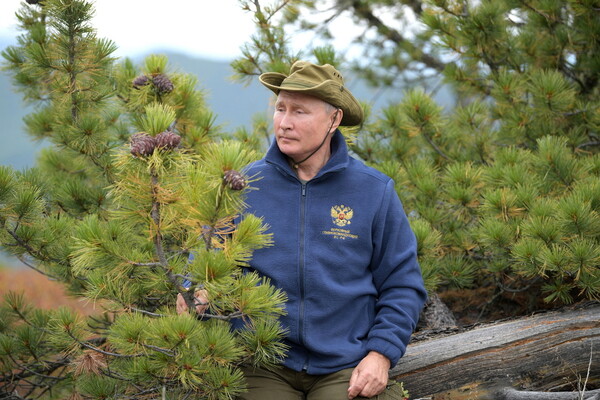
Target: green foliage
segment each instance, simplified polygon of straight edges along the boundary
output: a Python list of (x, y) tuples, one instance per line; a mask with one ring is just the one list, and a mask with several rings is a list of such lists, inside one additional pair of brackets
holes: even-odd
[(155, 136), (160, 133), (167, 130), (172, 123), (176, 120), (176, 114), (171, 107), (158, 103), (153, 103), (146, 106), (144, 110), (144, 117), (139, 121), (139, 125), (140, 130), (148, 133), (151, 135)]
[[(28, 396), (63, 399), (73, 395), (96, 399), (169, 396), (180, 398), (229, 399), (244, 390), (245, 383), (239, 368), (240, 364), (273, 365), (287, 351), (281, 341), (284, 333), (276, 318), (282, 313), (286, 295), (253, 273), (243, 274), (241, 268), (251, 257), (254, 250), (272, 244), (262, 220), (244, 213), (244, 196), (255, 177), (247, 177), (239, 172), (258, 156), (240, 141), (222, 141), (194, 77), (171, 70), (166, 57), (151, 54), (140, 68), (127, 59), (117, 64), (111, 55), (115, 48), (111, 42), (98, 38), (89, 23), (93, 11), (91, 3), (81, 0), (48, 0), (35, 5), (24, 4), (18, 15), (24, 34), (4, 52), (5, 66), (27, 101), (35, 102), (36, 110), (24, 120), (33, 138), (46, 138), (52, 145), (43, 151), (36, 168), (20, 172), (0, 166), (0, 245), (35, 269), (65, 284), (72, 294), (92, 300), (105, 311), (86, 318), (67, 309), (40, 311), (29, 307), (21, 295), (7, 294), (0, 310), (0, 385), (7, 393), (18, 389)], [(209, 310), (198, 319), (192, 297), (196, 289), (208, 289)], [(177, 314), (175, 304), (178, 293), (187, 302), (191, 314)], [(243, 322), (243, 331), (230, 329), (233, 320)]]
[[(600, 248), (598, 190), (599, 181), (598, 90), (600, 26), (594, 4), (574, 1), (533, 1), (526, 4), (509, 1), (454, 1), (393, 2), (377, 1), (334, 2), (319, 18), (308, 12), (320, 9), (316, 1), (278, 1), (283, 12), (271, 15), (261, 29), (311, 30), (326, 43), (336, 35), (329, 22), (346, 11), (365, 29), (354, 41), (365, 44), (363, 56), (352, 62), (344, 58), (342, 49), (306, 47), (301, 54), (281, 56), (264, 48), (255, 48), (256, 54), (246, 54), (232, 66), (254, 63), (253, 70), (236, 69), (248, 77), (267, 70), (287, 71), (287, 67), (276, 68), (272, 60), (290, 64), (297, 56), (317, 62), (352, 65), (356, 73), (382, 86), (393, 86), (406, 77), (413, 80), (442, 72), (445, 84), (454, 88), (459, 100), (453, 110), (443, 110), (423, 88), (407, 88), (402, 100), (383, 109), (380, 116), (370, 116), (349, 144), (356, 155), (393, 178), (417, 238), (419, 258), (428, 290), (441, 292), (455, 288), (492, 287), (495, 300), (507, 293), (526, 292), (532, 305), (540, 298), (560, 305), (586, 299), (598, 300), (600, 274), (596, 249)], [(406, 18), (417, 15), (419, 24), (411, 30), (400, 30)], [(260, 1), (247, 9), (259, 13)], [(271, 36), (280, 39), (280, 50), (287, 37)]]

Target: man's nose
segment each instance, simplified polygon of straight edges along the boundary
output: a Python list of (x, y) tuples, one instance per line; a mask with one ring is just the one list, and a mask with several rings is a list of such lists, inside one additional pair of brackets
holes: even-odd
[(280, 128), (284, 129), (284, 130), (292, 128), (293, 124), (290, 114), (287, 112), (281, 114), (279, 124)]

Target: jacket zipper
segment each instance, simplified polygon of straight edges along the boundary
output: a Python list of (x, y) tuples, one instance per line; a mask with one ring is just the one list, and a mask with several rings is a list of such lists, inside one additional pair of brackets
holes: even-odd
[[(299, 283), (300, 291), (299, 322), (299, 344), (304, 346), (304, 340), (303, 336), (304, 328), (304, 318), (305, 296), (305, 275), (304, 277), (305, 267), (304, 263), (305, 257), (304, 253), (305, 249), (305, 227), (306, 205), (306, 183), (302, 183), (301, 188), (301, 198), (300, 221), (299, 265)], [(308, 359), (305, 359), (303, 370), (307, 371), (308, 365)]]

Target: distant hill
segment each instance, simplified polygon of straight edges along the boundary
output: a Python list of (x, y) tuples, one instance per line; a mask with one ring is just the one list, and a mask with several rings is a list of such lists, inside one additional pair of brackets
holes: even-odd
[[(233, 83), (230, 78), (233, 72), (228, 62), (196, 58), (173, 52), (157, 51), (156, 54), (164, 54), (168, 57), (170, 67), (178, 71), (197, 75), (199, 83), (199, 88), (205, 91), (208, 105), (216, 115), (216, 123), (223, 126), (225, 131), (231, 131), (240, 126), (251, 126), (252, 117), (257, 113), (269, 113), (268, 106), (271, 93), (255, 80), (247, 86), (239, 83)], [(43, 144), (33, 142), (25, 132), (22, 118), (33, 110), (32, 106), (25, 105), (20, 95), (16, 93), (10, 82), (10, 78), (6, 71), (0, 71), (0, 117), (3, 122), (0, 132), (3, 144), (0, 148), (0, 165), (8, 165), (18, 169), (34, 165), (36, 154)], [(371, 102), (375, 111), (391, 102), (401, 100), (402, 92), (397, 90), (378, 91), (357, 80), (347, 79), (348, 86), (360, 101)], [(444, 105), (452, 104), (451, 96), (441, 90), (437, 100)], [(0, 37), (0, 45), (4, 48), (11, 42)], [(144, 59), (140, 57), (132, 60), (139, 64)]]
[(34, 155), (41, 146), (41, 144), (32, 142), (29, 136), (25, 134), (22, 118), (33, 110), (33, 107), (24, 105), (20, 95), (16, 94), (5, 72), (0, 74), (0, 119), (3, 123), (0, 127), (0, 137), (3, 144), (0, 148), (0, 164), (12, 166), (16, 168), (21, 168), (29, 165), (33, 165)]
[(158, 54), (164, 54), (168, 57), (170, 65), (180, 71), (198, 76), (199, 88), (205, 91), (209, 107), (217, 114), (217, 124), (223, 125), (226, 130), (232, 130), (237, 127), (242, 126), (250, 127), (254, 114), (268, 112), (270, 92), (255, 80), (247, 86), (240, 83), (234, 83), (231, 79), (233, 71), (228, 62), (208, 60), (190, 57), (182, 54), (169, 52), (158, 52)]
[[(247, 86), (231, 82), (229, 78), (233, 73), (227, 62), (214, 61), (194, 58), (179, 54), (161, 52), (168, 56), (170, 64), (175, 70), (196, 75), (199, 81), (199, 86), (206, 94), (207, 102), (210, 108), (216, 115), (216, 123), (222, 125), (225, 130), (232, 130), (240, 126), (250, 126), (254, 113), (267, 111), (270, 92), (255, 82)], [(4, 144), (0, 147), (0, 164), (9, 165), (18, 169), (34, 165), (36, 153), (44, 144), (32, 142), (30, 136), (25, 133), (25, 128), (22, 118), (33, 110), (32, 106), (25, 105), (20, 94), (16, 93), (10, 81), (10, 77), (6, 71), (1, 71), (0, 76), (0, 117), (3, 123), (0, 129), (0, 136)], [(134, 58), (134, 62), (138, 63), (142, 61)]]

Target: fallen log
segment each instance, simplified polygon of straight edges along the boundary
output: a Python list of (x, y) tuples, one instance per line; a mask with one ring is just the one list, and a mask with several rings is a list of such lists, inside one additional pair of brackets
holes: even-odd
[(521, 391), (511, 388), (506, 388), (496, 392), (498, 400), (596, 400), (600, 399), (600, 390), (569, 392), (547, 392)]
[(577, 392), (587, 388), (600, 388), (600, 303), (595, 302), (562, 311), (547, 312), (515, 320), (499, 322), (458, 333), (416, 341), (410, 344), (405, 355), (390, 373), (391, 378), (403, 382), (412, 399), (425, 398), (444, 400), (479, 399), (509, 400), (514, 393), (505, 391), (512, 388), (528, 391), (556, 391)]

